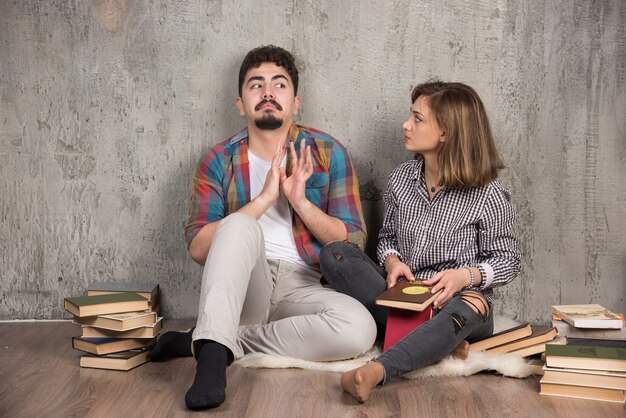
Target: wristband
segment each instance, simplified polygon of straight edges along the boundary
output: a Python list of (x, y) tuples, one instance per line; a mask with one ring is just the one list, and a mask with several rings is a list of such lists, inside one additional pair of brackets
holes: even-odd
[(468, 267), (463, 267), (468, 270), (470, 275), (470, 282), (468, 287), (470, 288), (474, 287), (474, 282), (475, 276), (472, 268)]

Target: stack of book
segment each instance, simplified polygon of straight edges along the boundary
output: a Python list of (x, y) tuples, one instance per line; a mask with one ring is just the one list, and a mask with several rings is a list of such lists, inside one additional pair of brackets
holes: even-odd
[(559, 335), (563, 335), (568, 337), (592, 339), (607, 340), (626, 340), (626, 328), (624, 325), (624, 317), (622, 313), (616, 313), (596, 304), (587, 304), (585, 305), (562, 305), (552, 306), (552, 325), (558, 329)]
[(470, 344), (470, 350), (485, 351), (493, 353), (510, 353), (522, 357), (527, 357), (541, 354), (545, 352), (547, 344), (566, 344), (566, 339), (559, 337), (556, 328), (551, 327), (533, 326), (529, 323), (525, 323), (514, 327), (507, 329), (495, 334), (488, 338)]
[(149, 349), (155, 344), (157, 335), (162, 328), (162, 318), (158, 316), (159, 306), (159, 286), (154, 284), (98, 282), (89, 287), (86, 296), (66, 298), (64, 302), (65, 309), (74, 315), (74, 322), (81, 325), (82, 335), (72, 338), (72, 348), (86, 352), (80, 359), (80, 367), (86, 367), (119, 370), (129, 370), (148, 361)]
[(564, 305), (552, 306), (553, 322), (568, 338), (568, 344), (560, 347), (550, 347), (546, 352), (546, 364), (544, 368), (544, 375), (540, 383), (541, 394), (618, 402), (624, 403), (626, 396), (626, 339), (623, 316), (615, 313), (599, 305), (588, 304), (586, 305)]
[(568, 338), (568, 345), (558, 346), (548, 346), (546, 353), (546, 364), (543, 377), (540, 382), (540, 394), (558, 396), (609, 401), (624, 403), (626, 398), (626, 341), (612, 340), (597, 340)]

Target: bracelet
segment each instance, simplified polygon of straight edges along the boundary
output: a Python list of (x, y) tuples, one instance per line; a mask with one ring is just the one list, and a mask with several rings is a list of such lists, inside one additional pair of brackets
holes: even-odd
[(470, 275), (470, 283), (468, 287), (470, 288), (474, 287), (474, 282), (475, 276), (473, 271), (472, 268), (468, 267), (463, 267), (468, 270)]

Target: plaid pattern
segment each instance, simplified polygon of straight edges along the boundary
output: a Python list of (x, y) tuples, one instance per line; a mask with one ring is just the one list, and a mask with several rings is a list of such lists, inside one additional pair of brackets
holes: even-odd
[(419, 155), (416, 160), (405, 162), (394, 170), (390, 176), (387, 190), (384, 196), (385, 214), (379, 237), (377, 255), (382, 265), (387, 255), (396, 254), (408, 265), (416, 278), (427, 279), (439, 271), (475, 265), (481, 272), (483, 281), (477, 290), (481, 290), (489, 301), (493, 302), (493, 287), (504, 285), (514, 279), (520, 270), (521, 252), (518, 245), (514, 229), (516, 212), (509, 193), (497, 180), (479, 188), (444, 188), (429, 202), (422, 171), (423, 158)]
[[(366, 237), (366, 229), (364, 221), (357, 177), (350, 159), (345, 149), (337, 140), (318, 130), (293, 124), (289, 132), (290, 141), (295, 141), (295, 150), (299, 153), (301, 140), (310, 145), (314, 172), (307, 182), (305, 192), (307, 199), (329, 215), (342, 221), (346, 226), (349, 241), (364, 249)], [(248, 153), (248, 133), (246, 128), (234, 136), (216, 145), (202, 159), (193, 177), (188, 217), (185, 227), (185, 235), (188, 246), (203, 225), (217, 221), (238, 210), (250, 201), (250, 183)], [(300, 255), (307, 263), (314, 265), (319, 263), (319, 255), (322, 245), (308, 229), (296, 212), (292, 210), (293, 234), (296, 246)], [(291, 173), (292, 166), (289, 152), (287, 155), (287, 175)]]

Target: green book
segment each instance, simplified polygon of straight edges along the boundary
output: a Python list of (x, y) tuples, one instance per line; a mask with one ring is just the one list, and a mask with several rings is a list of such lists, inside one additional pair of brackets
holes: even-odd
[(137, 311), (141, 311), (149, 309), (149, 301), (144, 297), (135, 293), (119, 293), (105, 295), (70, 297), (64, 299), (64, 309), (78, 317), (92, 316)]
[(591, 370), (626, 371), (626, 348), (622, 347), (614, 347), (598, 345), (571, 345), (546, 345), (546, 364), (550, 367), (558, 367)]
[(107, 294), (118, 293), (131, 292), (139, 294), (145, 297), (146, 299), (151, 300), (159, 294), (159, 285), (154, 283), (114, 282), (94, 282), (87, 288), (87, 295), (90, 296)]

